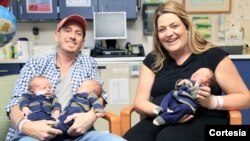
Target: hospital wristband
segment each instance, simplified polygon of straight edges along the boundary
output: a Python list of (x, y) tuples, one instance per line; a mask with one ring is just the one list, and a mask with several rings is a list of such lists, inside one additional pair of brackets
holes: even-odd
[(212, 99), (213, 102), (211, 107), (209, 108), (212, 109), (216, 109), (218, 106), (218, 100), (216, 96), (212, 95), (213, 101)]
[(220, 110), (221, 109), (224, 102), (222, 96), (216, 96), (218, 103), (217, 108), (216, 109)]
[(29, 121), (31, 121), (25, 118), (22, 120), (21, 120), (18, 126), (18, 130), (21, 134), (23, 132), (21, 131), (24, 124), (25, 123)]
[(214, 96), (213, 94), (212, 99), (213, 97), (213, 102), (211, 107), (209, 108), (211, 109), (215, 109), (220, 110), (222, 108), (224, 101), (222, 97), (223, 96)]

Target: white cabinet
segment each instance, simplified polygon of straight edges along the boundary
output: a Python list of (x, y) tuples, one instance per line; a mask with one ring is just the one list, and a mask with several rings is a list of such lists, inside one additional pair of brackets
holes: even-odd
[[(108, 103), (105, 109), (106, 110), (114, 113), (118, 115), (120, 115), (120, 113), (121, 109), (129, 105), (133, 104), (133, 101), (136, 93), (136, 89), (138, 81), (138, 73), (136, 72), (136, 68), (140, 69), (139, 68), (141, 62), (139, 61), (137, 62), (116, 62), (98, 63), (98, 67), (100, 71), (102, 80), (104, 81), (104, 89), (106, 90), (107, 94), (107, 101)], [(97, 130), (106, 131), (108, 130), (108, 122), (102, 119), (98, 119), (96, 123), (95, 122), (95, 127)], [(135, 123), (140, 120), (139, 119), (139, 115), (135, 114), (133, 118), (133, 122)]]

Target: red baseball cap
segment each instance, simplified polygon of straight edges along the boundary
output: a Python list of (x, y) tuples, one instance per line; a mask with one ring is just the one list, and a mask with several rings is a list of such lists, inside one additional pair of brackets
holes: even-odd
[(70, 21), (74, 21), (80, 24), (84, 32), (86, 31), (87, 23), (84, 17), (80, 16), (81, 15), (73, 14), (75, 15), (71, 15), (62, 19), (57, 25), (57, 27), (56, 31), (59, 31), (61, 27), (63, 27), (66, 22)]

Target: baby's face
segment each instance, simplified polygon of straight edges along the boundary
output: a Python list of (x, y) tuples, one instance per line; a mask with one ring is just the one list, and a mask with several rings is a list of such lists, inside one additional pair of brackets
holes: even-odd
[(205, 68), (202, 68), (196, 71), (196, 72), (192, 74), (191, 79), (192, 80), (193, 80), (199, 83), (200, 84), (207, 86), (209, 86), (212, 82), (211, 83), (213, 76), (212, 70), (211, 72), (210, 70)]
[(43, 94), (47, 96), (51, 96), (52, 94), (52, 86), (49, 80), (47, 79), (43, 79), (39, 78), (35, 83), (35, 86), (33, 90), (36, 94)]
[(85, 80), (78, 89), (77, 93), (78, 91), (78, 93), (85, 92), (94, 92), (98, 94), (98, 95), (102, 93), (102, 89), (98, 81), (94, 80)]

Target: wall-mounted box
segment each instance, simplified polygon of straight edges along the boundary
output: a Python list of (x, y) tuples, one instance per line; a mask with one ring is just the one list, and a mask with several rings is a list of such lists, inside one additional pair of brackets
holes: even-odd
[(144, 3), (143, 6), (142, 12), (143, 16), (142, 14), (143, 18), (143, 31), (144, 35), (152, 35), (154, 28), (154, 17), (155, 9), (162, 3)]

